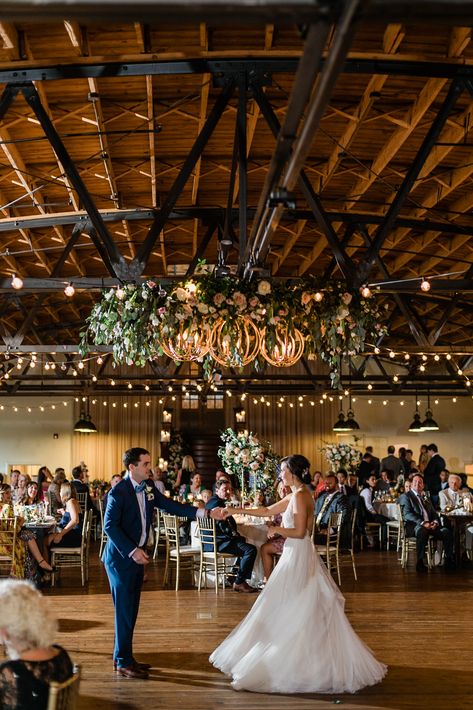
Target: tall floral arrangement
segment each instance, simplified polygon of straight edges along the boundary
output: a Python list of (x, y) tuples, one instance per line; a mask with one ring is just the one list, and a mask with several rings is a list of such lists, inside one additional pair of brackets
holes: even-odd
[(321, 449), (330, 465), (332, 472), (335, 472), (341, 468), (343, 468), (350, 472), (354, 473), (360, 464), (362, 457), (362, 453), (349, 443), (342, 442), (335, 444), (328, 444)]
[(242, 498), (246, 497), (250, 483), (254, 493), (261, 490), (267, 494), (273, 493), (276, 480), (277, 465), (280, 460), (272, 451), (270, 442), (261, 441), (252, 433), (236, 433), (232, 428), (228, 428), (220, 434), (223, 444), (218, 450), (218, 455), (226, 472), (235, 475), (239, 481)]
[(167, 473), (167, 479), (170, 483), (174, 483), (177, 477), (177, 472), (181, 467), (183, 458), (185, 454), (185, 442), (180, 432), (174, 431), (171, 435), (167, 453), (168, 466)]

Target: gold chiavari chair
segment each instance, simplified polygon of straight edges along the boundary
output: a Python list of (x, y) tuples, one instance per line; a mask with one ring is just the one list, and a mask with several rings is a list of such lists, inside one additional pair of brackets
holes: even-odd
[(52, 586), (54, 586), (58, 572), (61, 568), (70, 567), (80, 567), (81, 573), (82, 587), (88, 580), (89, 554), (91, 526), (91, 511), (86, 511), (84, 515), (83, 523), (81, 544), (76, 547), (65, 547), (51, 548), (51, 565), (57, 569), (52, 575)]
[(18, 517), (11, 517), (9, 518), (4, 518), (0, 520), (0, 576), (5, 577), (10, 576), (14, 560), (16, 541), (19, 530)]
[(207, 588), (207, 574), (214, 574), (215, 593), (218, 593), (219, 578), (221, 578), (223, 590), (228, 575), (232, 568), (235, 560), (235, 555), (218, 551), (217, 546), (215, 521), (210, 518), (200, 518), (197, 520), (200, 546), (200, 564), (199, 571), (198, 590), (200, 591), (203, 579)]
[(341, 585), (340, 561), (340, 538), (343, 513), (331, 513), (329, 519), (325, 544), (316, 544), (317, 551), (324, 561), (330, 574), (332, 569), (332, 564), (337, 570), (338, 584)]
[(166, 558), (164, 578), (164, 586), (167, 586), (173, 567), (175, 570), (176, 576), (175, 589), (178, 591), (181, 572), (187, 570), (191, 571), (193, 578), (195, 573), (199, 568), (195, 558), (200, 554), (200, 547), (196, 548), (188, 545), (181, 545), (179, 535), (181, 523), (187, 522), (187, 518), (170, 515), (162, 513), (162, 517), (165, 529), (166, 543)]
[(68, 679), (61, 683), (51, 681), (49, 685), (49, 690), (47, 710), (75, 710), (77, 703), (77, 699), (79, 692), (80, 679), (81, 671), (80, 666), (74, 666), (74, 674)]

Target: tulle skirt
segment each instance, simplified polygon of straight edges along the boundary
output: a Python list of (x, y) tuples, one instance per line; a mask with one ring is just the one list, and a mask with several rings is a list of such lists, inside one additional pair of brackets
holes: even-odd
[(232, 684), (235, 689), (271, 693), (353, 693), (362, 688), (380, 682), (387, 672), (386, 666), (376, 660), (371, 651), (355, 633), (344, 612), (344, 599), (315, 550), (310, 539), (307, 535), (304, 539), (287, 539), (281, 557), (266, 586), (250, 611), (242, 621), (210, 656), (211, 663), (233, 679)]

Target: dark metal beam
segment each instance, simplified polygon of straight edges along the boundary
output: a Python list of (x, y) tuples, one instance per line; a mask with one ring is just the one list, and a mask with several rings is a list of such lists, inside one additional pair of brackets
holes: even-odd
[(206, 232), (202, 238), (192, 259), (190, 263), (186, 272), (186, 276), (191, 276), (193, 275), (199, 261), (203, 256), (207, 247), (210, 242), (215, 231), (217, 225), (214, 223), (208, 226), (208, 228)]
[(359, 269), (359, 283), (363, 283), (374, 266), (382, 246), (388, 234), (393, 227), (394, 222), (410, 192), (448, 118), (464, 88), (464, 82), (455, 80), (451, 84), (446, 97), (436, 117), (432, 123), (424, 139), (387, 212), (384, 220), (376, 232), (364, 260), (364, 268)]
[(207, 144), (229, 101), (234, 89), (234, 80), (230, 79), (226, 84), (216, 101), (203, 127), (186, 158), (177, 177), (174, 182), (159, 213), (156, 215), (144, 241), (140, 246), (136, 257), (133, 262), (137, 275), (142, 273), (157, 239), (177, 201), (198, 160)]
[(89, 193), (78, 171), (41, 102), (39, 95), (35, 87), (31, 84), (22, 87), (22, 92), (27, 102), (33, 110), (41, 125), (57, 157), (64, 169), (78, 195), (81, 202), (85, 208), (95, 231), (90, 230), (90, 235), (109, 273), (120, 278), (126, 277), (129, 272), (128, 266), (109, 233), (92, 198)]
[(243, 74), (239, 82), (239, 95), (238, 108), (236, 120), (236, 132), (238, 151), (238, 159), (239, 191), (238, 195), (239, 213), (239, 259), (238, 264), (240, 272), (242, 270), (247, 241), (247, 199), (248, 195), (247, 190), (247, 102), (246, 91), (247, 81), (246, 74)]

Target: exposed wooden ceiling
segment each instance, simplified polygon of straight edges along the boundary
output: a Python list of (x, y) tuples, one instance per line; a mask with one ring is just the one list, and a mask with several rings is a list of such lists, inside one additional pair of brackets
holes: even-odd
[[(171, 277), (194, 269), (197, 256), (246, 276), (251, 266), (266, 267), (275, 278), (315, 274), (347, 279), (352, 285), (382, 282), (391, 333), (381, 345), (399, 350), (459, 350), (458, 364), (466, 372), (471, 359), (473, 267), (473, 48), (471, 28), (451, 23), (458, 14), (445, 15), (445, 23), (385, 22), (372, 9), (346, 19), (342, 11), (331, 21), (317, 17), (313, 26), (278, 22), (199, 22), (192, 17), (180, 25), (135, 21), (107, 22), (51, 19), (48, 23), (27, 20), (8, 7), (0, 24), (0, 262), (0, 311), (4, 348), (73, 345), (105, 278)], [(275, 139), (275, 123), (298, 128), (294, 135), (286, 135), (287, 155)], [(290, 201), (267, 208), (279, 188), (289, 186), (295, 198), (295, 208)], [(419, 276), (448, 275), (433, 281), (428, 295), (419, 290)], [(13, 293), (11, 274), (21, 274), (26, 287)], [(304, 56), (313, 76), (297, 74), (299, 59)], [(71, 281), (78, 291), (72, 300), (65, 297), (62, 288)], [(222, 247), (220, 239), (228, 231), (234, 246)], [(28, 372), (14, 391), (28, 390)], [(313, 109), (314, 130), (306, 134)], [(318, 67), (317, 42), (321, 43), (321, 61)]]

